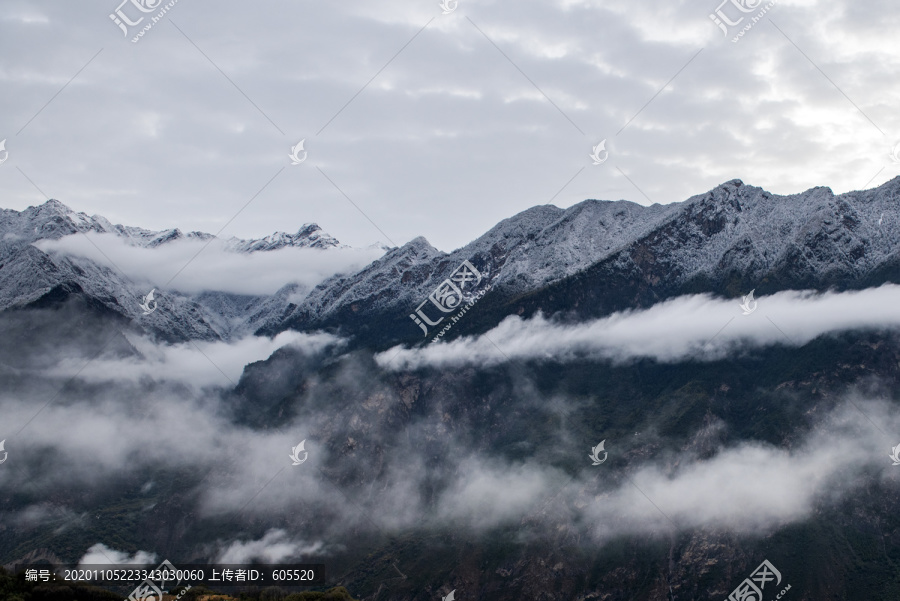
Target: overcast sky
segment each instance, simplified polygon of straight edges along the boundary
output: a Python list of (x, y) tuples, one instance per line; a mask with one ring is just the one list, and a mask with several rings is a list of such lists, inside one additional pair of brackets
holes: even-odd
[[(735, 177), (782, 195), (824, 184), (837, 193), (879, 185), (900, 173), (888, 154), (900, 140), (900, 41), (900, 4), (890, 0), (780, 0), (735, 44), (731, 38), (769, 3), (743, 0), (754, 11), (743, 13), (730, 1), (720, 9), (725, 18), (744, 20), (725, 35), (710, 18), (721, 0), (520, 0), (513, 2), (462, 0), (446, 15), (435, 0), (214, 2), (210, 0), (180, 0), (135, 43), (130, 40), (164, 5), (144, 14), (135, 5), (155, 6), (159, 0), (129, 0), (120, 9), (129, 20), (144, 19), (125, 34), (110, 17), (122, 0), (4, 1), (0, 20), (0, 140), (6, 139), (7, 160), (0, 166), (0, 206), (20, 210), (53, 196), (78, 211), (102, 214), (114, 222), (159, 229), (171, 227), (253, 237), (314, 222), (344, 243), (360, 247), (378, 241), (401, 245), (419, 234), (448, 252), (477, 237), (501, 219), (540, 203), (567, 207), (587, 198), (666, 203), (683, 200)], [(588, 154), (604, 138), (609, 160), (594, 166)], [(288, 154), (303, 139), (306, 161), (292, 166)]]

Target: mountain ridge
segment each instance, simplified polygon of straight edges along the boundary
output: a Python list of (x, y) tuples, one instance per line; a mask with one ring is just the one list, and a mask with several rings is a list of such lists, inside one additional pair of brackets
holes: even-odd
[[(477, 599), (723, 599), (766, 557), (806, 599), (897, 599), (900, 530), (894, 482), (868, 469), (888, 469), (888, 441), (871, 442), (886, 419), (855, 400), (846, 410), (860, 422), (837, 444), (876, 450), (861, 472), (819, 489), (827, 496), (804, 501), (804, 473), (777, 466), (780, 457), (801, 460), (814, 432), (834, 432), (845, 399), (885, 400), (886, 412), (897, 407), (900, 376), (900, 341), (894, 328), (820, 336), (800, 347), (776, 344), (709, 361), (690, 356), (676, 363), (643, 358), (621, 362), (589, 357), (520, 359), (451, 368), (384, 369), (373, 351), (396, 342), (427, 341), (409, 315), (463, 260), (471, 261), (490, 290), (446, 337), (485, 332), (510, 315), (544, 314), (567, 321), (653, 304), (672, 295), (701, 292), (729, 295), (803, 287), (862, 287), (900, 278), (893, 224), (899, 179), (871, 191), (836, 196), (822, 187), (784, 198), (734, 180), (675, 205), (645, 207), (625, 202), (589, 200), (567, 209), (535, 207), (501, 222), (465, 247), (444, 254), (420, 236), (353, 273), (329, 278), (312, 295), (288, 286), (267, 298), (204, 293), (187, 298), (159, 289), (159, 309), (148, 316), (131, 316), (118, 298), (130, 284), (92, 261), (51, 256), (28, 244), (0, 241), (0, 294), (24, 277), (51, 288), (28, 305), (1, 313), (5, 359), (1, 365), (13, 391), (45, 381), (63, 395), (54, 407), (83, 402), (86, 413), (123, 411), (123, 423), (132, 424), (131, 407), (163, 417), (197, 404), (189, 424), (169, 423), (146, 437), (163, 451), (137, 463), (138, 453), (122, 452), (124, 470), (91, 497), (83, 480), (62, 478), (51, 499), (74, 516), (98, 516), (85, 527), (9, 519), (0, 547), (5, 562), (42, 548), (74, 562), (99, 540), (128, 552), (149, 549), (176, 562), (212, 562), (226, 541), (263, 541), (271, 524), (309, 540), (329, 540), (328, 571), (364, 599), (381, 599), (387, 582), (391, 599), (411, 601), (455, 589)], [(53, 366), (54, 355), (92, 357), (96, 353), (141, 359), (127, 336), (118, 337), (115, 353), (101, 344), (106, 334), (141, 324), (168, 340), (228, 338), (227, 321), (249, 314), (265, 327), (280, 327), (293, 318), (298, 330), (333, 329), (351, 338), (317, 352), (288, 344), (245, 366), (236, 386), (189, 395), (177, 379), (170, 390), (165, 377), (94, 384), (88, 379), (27, 370), (35, 363)], [(758, 449), (768, 449), (773, 477), (755, 484), (771, 496), (715, 497), (717, 479), (691, 489), (695, 510), (730, 508), (732, 517), (799, 498), (802, 517), (774, 515), (766, 528), (732, 529), (679, 509), (678, 478), (733, 461), (732, 477)], [(295, 494), (260, 493), (287, 465), (289, 446), (308, 439), (312, 471), (271, 483)], [(237, 512), (209, 512), (203, 495), (220, 498), (244, 489), (233, 506), (240, 512), (258, 495), (267, 502), (244, 519)], [(522, 474), (559, 474), (531, 503), (516, 509)], [(23, 486), (6, 501), (23, 512), (48, 500), (42, 489)], [(611, 461), (596, 469), (586, 461), (588, 450), (605, 439)], [(47, 466), (49, 450), (16, 447), (29, 466)], [(639, 518), (644, 521), (608, 539), (602, 530)], [(503, 510), (486, 531), (468, 519)], [(632, 490), (659, 469), (658, 485)], [(800, 482), (793, 497), (783, 489), (787, 476)], [(392, 522), (405, 511), (421, 512), (416, 520)], [(143, 434), (122, 450), (145, 449)], [(93, 456), (71, 453), (72, 462), (89, 462)], [(269, 438), (266, 451), (248, 443)], [(173, 453), (185, 441), (192, 453)], [(221, 451), (236, 448), (233, 461)]]
[[(168, 340), (228, 339), (251, 332), (271, 336), (286, 330), (323, 330), (358, 338), (361, 344), (389, 345), (420, 340), (422, 331), (410, 316), (432, 291), (464, 262), (469, 260), (492, 290), (450, 336), (484, 331), (511, 313), (527, 316), (539, 311), (579, 319), (648, 305), (679, 294), (707, 292), (733, 297), (758, 287), (760, 294), (799, 285), (819, 289), (900, 280), (900, 236), (891, 229), (900, 219), (894, 199), (900, 191), (900, 176), (876, 188), (836, 195), (827, 187), (815, 187), (797, 194), (780, 196), (735, 179), (678, 203), (644, 206), (633, 202), (589, 199), (565, 209), (549, 205), (534, 206), (503, 220), (471, 242), (451, 252), (439, 251), (421, 236), (387, 252), (358, 271), (331, 276), (308, 291), (290, 283), (271, 295), (237, 295), (212, 291), (192, 296), (159, 289), (156, 296), (180, 325), (170, 329), (162, 315), (143, 317), (135, 301), (148, 291), (86, 259), (67, 256), (57, 261), (31, 245), (34, 241), (93, 231), (117, 235), (136, 245), (152, 249), (182, 239), (211, 240), (212, 234), (115, 226), (101, 216), (88, 217), (55, 200), (22, 211), (0, 210), (0, 310), (27, 305), (64, 283), (77, 283), (83, 291), (133, 320), (140, 320)], [(325, 250), (345, 247), (314, 224), (306, 224), (295, 234), (276, 233), (256, 240), (225, 239), (227, 249), (242, 253), (265, 252), (289, 246)]]
[[(146, 284), (134, 282), (114, 269), (79, 256), (43, 252), (35, 243), (73, 235), (94, 233), (115, 236), (131, 246), (149, 249), (156, 249), (177, 241), (192, 240), (207, 242), (217, 239), (214, 235), (202, 232), (183, 233), (179, 228), (156, 231), (133, 226), (115, 225), (103, 216), (77, 212), (55, 199), (22, 210), (0, 209), (0, 310), (24, 308), (43, 301), (64, 302), (69, 295), (85, 295), (140, 325), (143, 329), (171, 342), (191, 340), (229, 340), (246, 334), (245, 321), (249, 328), (256, 319), (266, 319), (259, 312), (272, 311), (276, 316), (284, 310), (280, 303), (284, 297), (296, 296), (302, 291), (295, 284), (288, 295), (246, 295), (212, 291), (191, 295), (172, 290), (155, 290), (157, 310), (146, 316), (140, 306), (140, 299), (150, 291)], [(241, 254), (276, 251), (287, 248), (310, 249), (322, 252), (349, 248), (322, 230), (316, 223), (306, 223), (294, 235), (279, 231), (260, 239), (221, 238), (225, 251)], [(96, 306), (91, 301), (85, 306)]]
[[(900, 218), (892, 199), (900, 192), (900, 176), (872, 190), (834, 195), (828, 187), (815, 187), (799, 194), (780, 196), (735, 179), (679, 203), (644, 206), (626, 201), (587, 200), (566, 209), (536, 206), (503, 221), (471, 243), (447, 254), (431, 250), (419, 256), (427, 241), (422, 238), (391, 251), (380, 260), (383, 269), (368, 268), (355, 274), (323, 281), (278, 324), (269, 324), (258, 332), (270, 334), (289, 329), (327, 328), (358, 332), (367, 328), (360, 315), (383, 321), (381, 330), (400, 333), (372, 343), (389, 345), (413, 341), (421, 332), (409, 317), (422, 300), (465, 260), (470, 260), (492, 286), (491, 293), (479, 302), (478, 317), (467, 317), (453, 335), (482, 331), (509, 314), (562, 313), (577, 318), (594, 317), (629, 308), (642, 307), (679, 294), (706, 292), (735, 297), (754, 288), (772, 292), (799, 284), (813, 288), (899, 280), (900, 237), (888, 228)], [(574, 307), (556, 301), (567, 294), (574, 294)], [(395, 271), (402, 264), (407, 272)], [(395, 278), (385, 277), (393, 269)]]
[[(43, 239), (58, 239), (66, 235), (91, 232), (116, 235), (132, 246), (152, 248), (178, 240), (188, 239), (209, 240), (217, 238), (212, 234), (196, 231), (185, 234), (178, 228), (156, 231), (138, 227), (113, 224), (103, 216), (97, 215), (89, 216), (83, 212), (77, 212), (56, 199), (49, 199), (45, 203), (22, 210), (0, 209), (0, 230), (4, 231), (4, 236), (17, 235), (23, 240), (30, 242)], [(263, 238), (246, 240), (234, 237), (224, 239), (227, 248), (239, 252), (269, 251), (286, 247), (309, 248), (326, 248), (345, 247), (339, 241), (326, 233), (316, 223), (305, 223), (293, 234), (278, 231)]]

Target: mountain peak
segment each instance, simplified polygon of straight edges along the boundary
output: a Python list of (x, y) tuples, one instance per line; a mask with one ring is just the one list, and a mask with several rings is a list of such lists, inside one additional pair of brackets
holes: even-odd
[[(708, 195), (716, 199), (732, 197), (736, 193), (743, 188), (745, 188), (745, 183), (739, 179), (733, 179), (722, 183), (709, 191)], [(752, 188), (752, 186), (746, 186), (746, 188)]]
[(231, 238), (227, 243), (234, 251), (244, 252), (265, 251), (276, 250), (287, 247), (324, 249), (346, 247), (336, 239), (325, 232), (316, 223), (306, 223), (301, 226), (294, 235), (282, 231), (278, 231), (263, 238), (257, 239), (243, 240), (236, 238)]
[(322, 228), (315, 223), (303, 223), (294, 235), (308, 235), (313, 233), (322, 231)]
[(67, 205), (56, 199), (51, 198), (46, 201), (41, 205), (38, 206), (38, 208), (45, 207), (59, 208), (67, 210), (71, 210)]
[(30, 206), (23, 212), (30, 212), (33, 214), (38, 214), (45, 215), (49, 214), (60, 215), (75, 215), (77, 213), (63, 203), (55, 199), (49, 199), (40, 205)]
[(419, 236), (399, 247), (392, 247), (386, 248), (386, 254), (379, 260), (388, 263), (395, 261), (403, 262), (408, 261), (412, 264), (431, 261), (433, 258), (446, 255), (443, 252), (433, 247), (424, 236)]
[(429, 242), (424, 236), (418, 236), (411, 240), (401, 247), (401, 249), (414, 249), (418, 251), (424, 251), (430, 253), (438, 252)]

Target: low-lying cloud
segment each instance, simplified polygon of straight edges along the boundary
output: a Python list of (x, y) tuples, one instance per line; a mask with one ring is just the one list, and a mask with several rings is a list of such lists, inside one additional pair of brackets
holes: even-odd
[(261, 539), (248, 541), (236, 540), (227, 545), (219, 555), (217, 561), (223, 564), (240, 564), (258, 561), (270, 564), (284, 563), (288, 560), (298, 560), (305, 556), (313, 555), (322, 551), (324, 544), (320, 541), (310, 543), (291, 537), (284, 529), (270, 529)]
[[(259, 540), (220, 541), (215, 554), (222, 562), (274, 561), (326, 552), (319, 540), (341, 544), (360, 530), (394, 532), (423, 527), (455, 530), (476, 534), (519, 523), (536, 532), (577, 526), (598, 545), (615, 537), (702, 529), (756, 535), (811, 518), (820, 506), (847, 500), (881, 471), (886, 482), (891, 477), (890, 444), (872, 425), (869, 418), (886, 431), (900, 431), (900, 422), (884, 402), (855, 400), (865, 416), (847, 402), (827, 416), (810, 432), (796, 438), (789, 449), (751, 440), (721, 448), (710, 458), (701, 458), (689, 451), (661, 451), (651, 458), (624, 465), (619, 441), (607, 440), (608, 463), (591, 467), (586, 448), (571, 449), (574, 474), (541, 461), (539, 456), (519, 461), (464, 449), (472, 444), (463, 433), (454, 433), (450, 461), (435, 468), (431, 454), (413, 441), (385, 450), (381, 476), (363, 469), (361, 482), (349, 484), (341, 474), (359, 469), (360, 459), (345, 458), (322, 435), (318, 418), (307, 416), (284, 424), (278, 431), (253, 431), (228, 422), (197, 401), (161, 394), (145, 417), (136, 420), (132, 407), (108, 398), (102, 402), (50, 405), (28, 437), (8, 447), (11, 462), (26, 462), (52, 451), (58, 462), (34, 471), (36, 466), (23, 468), (34, 486), (75, 486), (88, 490), (105, 486), (109, 478), (172, 468), (196, 471), (199, 515), (233, 524), (287, 523), (288, 530), (271, 529)], [(288, 452), (303, 438), (310, 458), (302, 465), (292, 467)], [(18, 471), (5, 470), (0, 476), (2, 486), (22, 486)], [(4, 414), (16, 418), (26, 415), (28, 407), (4, 405)], [(116, 560), (107, 548), (92, 550)], [(141, 495), (154, 492), (144, 485)]]
[(145, 336), (125, 335), (129, 341), (141, 355), (140, 357), (99, 357), (86, 364), (82, 357), (73, 357), (63, 360), (46, 374), (58, 377), (71, 377), (76, 375), (85, 381), (102, 382), (114, 380), (138, 382), (142, 379), (176, 382), (193, 387), (200, 388), (207, 386), (230, 386), (237, 383), (246, 365), (265, 359), (281, 347), (289, 346), (310, 355), (318, 353), (329, 347), (342, 344), (342, 340), (332, 335), (324, 333), (306, 334), (288, 330), (272, 338), (260, 336), (249, 336), (233, 342), (215, 341), (194, 341), (172, 344), (160, 344)]
[(150, 564), (156, 561), (157, 555), (154, 553), (143, 551), (138, 551), (132, 554), (116, 550), (101, 543), (97, 543), (91, 546), (78, 562), (79, 565), (104, 565), (127, 564), (136, 564), (141, 565)]
[(485, 334), (411, 349), (395, 347), (375, 357), (381, 366), (395, 371), (425, 367), (456, 367), (464, 365), (494, 365), (513, 360), (538, 360), (567, 361), (583, 357), (619, 361), (647, 357), (664, 362), (676, 362), (690, 359), (715, 360), (734, 352), (778, 344), (801, 346), (821, 335), (856, 329), (884, 329), (900, 327), (900, 285), (885, 285), (878, 288), (838, 293), (833, 292), (787, 291), (758, 299), (755, 311), (745, 316), (736, 300), (717, 299), (707, 294), (678, 297), (644, 310), (626, 311), (578, 324), (557, 323), (540, 315), (526, 320), (512, 315)]
[(866, 418), (896, 428), (899, 422), (882, 403), (864, 403), (865, 416), (845, 402), (791, 449), (754, 442), (745, 442), (722, 450), (711, 459), (703, 460), (686, 454), (674, 457), (667, 464), (652, 462), (637, 468), (630, 478), (609, 493), (591, 501), (586, 512), (598, 538), (621, 534), (649, 533), (662, 530), (681, 529), (724, 530), (743, 535), (760, 535), (786, 524), (799, 523), (811, 517), (818, 506), (851, 498), (854, 490), (880, 471), (884, 479), (891, 479), (890, 443)]
[(159, 286), (169, 281), (182, 266), (188, 266), (165, 287), (189, 294), (207, 291), (218, 291), (252, 295), (271, 295), (286, 284), (295, 283), (310, 289), (335, 274), (354, 273), (384, 254), (382, 249), (374, 247), (364, 249), (346, 248), (317, 249), (288, 247), (276, 250), (245, 253), (228, 250), (226, 241), (218, 239), (209, 242), (193, 239), (182, 239), (151, 248), (138, 247), (115, 235), (90, 232), (68, 236), (55, 240), (41, 240), (34, 245), (45, 252), (86, 258), (120, 272), (133, 281)]
[[(342, 384), (334, 390), (312, 382), (297, 394), (293, 409), (274, 427), (256, 430), (234, 422), (221, 409), (221, 397), (207, 389), (184, 387), (184, 374), (198, 371), (196, 365), (179, 373), (177, 363), (206, 360), (185, 348), (142, 350), (149, 368), (130, 358), (76, 375), (84, 383), (103, 382), (103, 386), (76, 387), (45, 407), (21, 435), (10, 435), (6, 447), (9, 457), (0, 472), (0, 488), (33, 495), (33, 506), (0, 513), (1, 524), (29, 537), (39, 522), (54, 527), (60, 520), (43, 499), (40, 491), (75, 489), (86, 495), (128, 482), (128, 492), (140, 501), (137, 519), (160, 519), (170, 501), (164, 475), (175, 469), (185, 480), (179, 491), (196, 519), (218, 520), (240, 534), (229, 540), (197, 541), (211, 559), (238, 563), (255, 559), (274, 561), (328, 554), (364, 531), (390, 533), (419, 529), (449, 529), (476, 536), (514, 525), (520, 533), (553, 533), (576, 529), (599, 546), (615, 537), (698, 530), (757, 535), (812, 518), (820, 508), (846, 501), (880, 476), (887, 484), (894, 468), (887, 456), (893, 443), (882, 432), (900, 432), (900, 420), (888, 402), (862, 398), (848, 400), (794, 436), (788, 448), (752, 440), (717, 446), (700, 457), (685, 440), (666, 440), (653, 433), (653, 424), (642, 430), (641, 447), (657, 449), (650, 456), (626, 452), (623, 440), (607, 439), (608, 462), (592, 467), (587, 447), (560, 434), (551, 457), (541, 453), (518, 456), (486, 449), (478, 433), (460, 427), (448, 414), (455, 399), (442, 399), (441, 406), (425, 406), (407, 422), (380, 419), (403, 401), (381, 391), (351, 359), (335, 361), (343, 371), (330, 377)], [(26, 424), (48, 399), (0, 396), (0, 411), (5, 423)], [(858, 305), (860, 295), (795, 295), (807, 310), (831, 297), (829, 311)], [(692, 297), (666, 303), (677, 307), (717, 307), (712, 298)], [(88, 528), (75, 499), (65, 521), (65, 528)], [(110, 540), (101, 540), (85, 555), (93, 561), (103, 552), (118, 561)], [(303, 439), (309, 456), (302, 465), (292, 465), (289, 451)], [(796, 338), (815, 336), (815, 328), (795, 319)], [(779, 308), (773, 297), (761, 299), (758, 312)], [(334, 340), (321, 335), (307, 349), (321, 349)], [(223, 350), (206, 350), (227, 364)], [(729, 426), (718, 422), (710, 427), (724, 433)], [(880, 289), (866, 292), (878, 296), (897, 290)], [(364, 392), (358, 404), (352, 400), (357, 388)], [(302, 344), (302, 337), (274, 341)], [(528, 434), (507, 443), (530, 442)], [(812, 310), (807, 322), (818, 324)]]
[(533, 462), (504, 464), (481, 457), (471, 457), (441, 497), (434, 523), (478, 531), (512, 522), (540, 522), (558, 526), (583, 524), (597, 544), (618, 537), (693, 530), (724, 531), (747, 536), (763, 535), (785, 525), (800, 523), (812, 517), (818, 509), (846, 501), (875, 478), (891, 480), (890, 442), (871, 422), (896, 432), (900, 422), (886, 403), (856, 399), (853, 403), (843, 402), (789, 448), (749, 440), (722, 448), (712, 458), (702, 458), (689, 451), (661, 452), (654, 457), (619, 470), (613, 466), (622, 462), (620, 441), (608, 440), (609, 464), (582, 468), (574, 478), (560, 470)]

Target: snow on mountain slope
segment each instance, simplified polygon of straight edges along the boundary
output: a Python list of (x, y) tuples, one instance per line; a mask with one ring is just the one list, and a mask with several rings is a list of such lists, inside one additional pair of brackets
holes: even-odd
[[(201, 232), (191, 232), (184, 234), (178, 229), (154, 231), (132, 226), (114, 225), (100, 215), (89, 216), (82, 212), (76, 212), (57, 200), (51, 199), (41, 205), (20, 211), (0, 209), (0, 231), (10, 239), (29, 243), (43, 239), (58, 239), (67, 235), (90, 232), (113, 234), (128, 241), (131, 245), (150, 248), (178, 240), (189, 239), (209, 240), (216, 236)], [(269, 251), (287, 247), (324, 249), (342, 246), (338, 241), (326, 233), (317, 224), (305, 224), (294, 234), (278, 232), (261, 239), (242, 240), (234, 237), (227, 239), (226, 247), (237, 252)]]
[(588, 200), (564, 210), (554, 206), (534, 207), (505, 220), (471, 243), (448, 254), (436, 250), (423, 238), (417, 238), (352, 276), (328, 280), (317, 287), (285, 319), (291, 326), (308, 321), (323, 321), (344, 306), (358, 307), (359, 311), (377, 311), (395, 307), (407, 307), (410, 312), (466, 259), (472, 262), (481, 273), (492, 286), (504, 288), (506, 294), (520, 294), (577, 273), (649, 228), (674, 210), (672, 206), (655, 205), (646, 207), (626, 201), (608, 201)]
[[(734, 180), (678, 204), (643, 206), (625, 201), (587, 200), (564, 210), (550, 205), (534, 207), (502, 221), (471, 243), (448, 254), (437, 250), (421, 237), (388, 252), (354, 274), (333, 276), (311, 289), (291, 283), (269, 296), (208, 292), (191, 297), (168, 292), (180, 321), (170, 336), (229, 337), (251, 331), (274, 333), (290, 328), (305, 330), (349, 323), (348, 328), (364, 327), (369, 316), (386, 315), (415, 329), (407, 316), (465, 260), (472, 262), (493, 289), (491, 297), (505, 303), (530, 295), (540, 305), (540, 292), (575, 280), (582, 289), (569, 303), (606, 306), (599, 298), (629, 287), (629, 298), (659, 299), (683, 288), (722, 291), (722, 281), (767, 282), (776, 288), (821, 287), (844, 281), (861, 284), (900, 269), (900, 212), (895, 199), (900, 197), (900, 177), (877, 188), (835, 196), (828, 188), (816, 188), (784, 197)], [(55, 259), (30, 246), (35, 240), (54, 239), (80, 232), (99, 232), (117, 235), (140, 247), (154, 248), (182, 238), (211, 239), (211, 234), (173, 230), (159, 232), (111, 224), (102, 217), (76, 213), (55, 200), (21, 212), (0, 210), (0, 309), (31, 302), (60, 284), (71, 282), (128, 317), (144, 319), (136, 305), (145, 292), (86, 259)], [(293, 235), (278, 233), (259, 240), (226, 240), (227, 248), (242, 254), (292, 247), (327, 249), (342, 246), (314, 225), (306, 225)]]
[(587, 200), (564, 210), (548, 207), (536, 207), (501, 222), (479, 239), (452, 253), (451, 257), (462, 260), (467, 256), (487, 258), (498, 276), (491, 282), (514, 294), (525, 292), (576, 273), (638, 236), (674, 210), (674, 205), (654, 205), (647, 207), (627, 201), (609, 201)]
[(774, 270), (786, 268), (798, 281), (811, 278), (826, 279), (831, 275), (859, 278), (896, 257), (900, 240), (895, 228), (900, 214), (894, 198), (900, 195), (900, 178), (896, 178), (876, 189), (834, 196), (829, 188), (814, 188), (799, 194), (780, 196), (735, 180), (723, 184), (708, 193), (696, 196), (679, 205), (680, 210), (641, 242), (643, 249), (651, 249), (655, 261), (670, 271), (673, 281), (684, 281), (701, 275), (715, 279), (727, 271), (742, 273), (749, 277), (761, 278)]
[(0, 309), (26, 305), (48, 297), (62, 297), (75, 293), (83, 293), (146, 328), (157, 331), (164, 339), (175, 340), (197, 339), (210, 340), (221, 338), (226, 332), (218, 331), (201, 317), (199, 306), (188, 297), (175, 293), (159, 291), (155, 293), (158, 309), (149, 315), (144, 315), (140, 305), (142, 297), (149, 291), (139, 288), (113, 270), (88, 260), (73, 257), (53, 258), (30, 245), (16, 246), (4, 244), (0, 249)]
[[(157, 310), (146, 316), (140, 306), (141, 298), (149, 292), (148, 286), (131, 281), (116, 270), (83, 257), (59, 252), (44, 252), (33, 244), (48, 240), (57, 241), (71, 235), (95, 233), (114, 235), (130, 246), (152, 249), (180, 240), (213, 240), (215, 236), (200, 232), (182, 233), (177, 229), (158, 231), (112, 224), (102, 216), (91, 216), (73, 211), (59, 201), (50, 200), (43, 204), (20, 211), (0, 210), (0, 310), (28, 305), (49, 294), (57, 298), (74, 293), (89, 295), (108, 307), (171, 340), (202, 339), (227, 339), (248, 333), (247, 321), (254, 316), (259, 320), (261, 311), (283, 312), (282, 297), (253, 296), (212, 292), (193, 295), (156, 290)], [(225, 241), (224, 249), (243, 255), (286, 248), (319, 249), (346, 248), (314, 224), (305, 224), (295, 235), (278, 232), (263, 239), (245, 240), (231, 238)], [(294, 290), (294, 299), (300, 291)]]
[(334, 238), (324, 232), (315, 224), (304, 224), (296, 234), (289, 234), (282, 232), (277, 232), (261, 239), (243, 240), (236, 238), (230, 238), (226, 246), (235, 251), (243, 252), (269, 251), (287, 247), (324, 249), (328, 248), (343, 247), (347, 249), (347, 245), (342, 245)]
[[(382, 309), (399, 303), (411, 301), (422, 287), (424, 282), (431, 281), (435, 262), (447, 256), (434, 248), (422, 237), (418, 237), (403, 246), (392, 250), (355, 274), (344, 276), (335, 276), (318, 285), (302, 299), (292, 304), (280, 315), (273, 314), (257, 321), (260, 331), (267, 331), (273, 328), (281, 328), (284, 323), (295, 322), (298, 318), (323, 317), (339, 307), (349, 307), (354, 313), (363, 307), (366, 311)], [(291, 290), (281, 290), (278, 295), (286, 296)]]
[(840, 276), (857, 282), (896, 260), (900, 238), (896, 231), (900, 216), (894, 197), (900, 197), (900, 177), (875, 189), (834, 196), (828, 188), (814, 188), (799, 194), (779, 196), (734, 180), (680, 203), (645, 207), (630, 202), (587, 200), (565, 210), (550, 206), (534, 207), (503, 221), (475, 241), (451, 253), (436, 252), (422, 237), (394, 250), (368, 268), (348, 277), (334, 278), (319, 285), (271, 331), (318, 326), (347, 319), (346, 307), (356, 314), (392, 312), (405, 317), (466, 259), (472, 262), (493, 285), (492, 295), (512, 299), (581, 273), (594, 273), (592, 266), (603, 265), (602, 276), (617, 275), (620, 280), (646, 281), (648, 287), (674, 288), (698, 280), (719, 281), (735, 272), (748, 280), (761, 279), (776, 273), (795, 278), (793, 286), (818, 286)]

